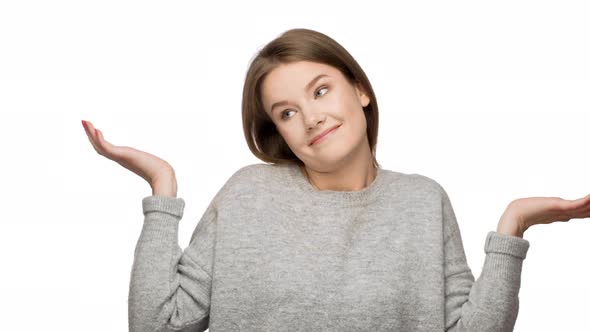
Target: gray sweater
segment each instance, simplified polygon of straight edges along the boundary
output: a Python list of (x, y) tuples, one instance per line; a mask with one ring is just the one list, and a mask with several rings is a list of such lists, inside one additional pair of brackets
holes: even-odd
[(374, 182), (359, 191), (317, 191), (296, 165), (276, 165), (260, 163), (244, 166), (232, 175), (213, 198), (196, 226), (188, 246), (183, 251), (178, 244), (178, 227), (186, 202), (181, 198), (149, 195), (142, 200), (144, 223), (134, 254), (129, 293), (129, 331), (138, 331), (264, 331), (512, 331), (517, 318), (522, 265), (529, 247), (527, 239), (489, 231), (485, 241), (485, 261), (479, 278), (475, 280), (467, 263), (459, 227), (448, 195), (438, 182), (423, 175), (402, 173), (380, 168)]

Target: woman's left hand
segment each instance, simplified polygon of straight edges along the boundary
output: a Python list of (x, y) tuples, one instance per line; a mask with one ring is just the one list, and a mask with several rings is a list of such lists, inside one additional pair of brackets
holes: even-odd
[(522, 233), (531, 226), (538, 224), (547, 224), (558, 221), (565, 222), (577, 218), (586, 218), (590, 217), (590, 194), (582, 198), (574, 200), (566, 200), (559, 197), (534, 197), (522, 198), (512, 201), (507, 208), (503, 216), (508, 219), (516, 220), (519, 229)]

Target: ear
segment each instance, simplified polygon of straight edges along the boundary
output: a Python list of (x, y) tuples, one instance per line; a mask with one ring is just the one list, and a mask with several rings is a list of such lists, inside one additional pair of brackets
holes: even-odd
[(369, 105), (370, 103), (370, 99), (367, 93), (366, 94), (366, 90), (358, 80), (355, 85), (355, 89), (359, 99), (360, 99), (362, 106), (365, 107)]

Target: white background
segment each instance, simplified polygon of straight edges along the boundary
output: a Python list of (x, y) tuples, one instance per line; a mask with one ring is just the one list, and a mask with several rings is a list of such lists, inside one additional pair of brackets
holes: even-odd
[[(93, 151), (79, 120), (91, 120), (111, 143), (136, 147), (160, 156), (174, 166), (179, 184), (178, 195), (187, 201), (178, 241), (184, 249), (204, 209), (230, 175), (244, 165), (261, 162), (247, 148), (241, 124), (241, 95), (248, 62), (262, 46), (288, 29), (302, 27), (317, 30), (335, 39), (349, 51), (366, 71), (378, 98), (380, 122), (377, 158), (384, 168), (407, 173), (419, 173), (435, 179), (448, 191), (460, 225), (468, 261), (477, 279), (485, 257), (483, 249), (486, 232), (493, 230), (509, 201), (529, 196), (555, 196), (574, 200), (590, 193), (589, 121), (590, 117), (590, 7), (585, 1), (458, 1), (390, 3), (365, 1), (229, 2), (163, 1), (4, 1), (0, 5), (0, 140), (2, 155), (2, 211), (0, 235), (2, 313), (4, 330), (127, 331), (127, 296), (134, 249), (142, 227), (141, 198), (152, 194), (146, 181)], [(573, 219), (567, 223), (533, 226), (524, 235), (531, 246), (523, 265), (520, 309), (515, 331), (588, 331), (590, 219)]]

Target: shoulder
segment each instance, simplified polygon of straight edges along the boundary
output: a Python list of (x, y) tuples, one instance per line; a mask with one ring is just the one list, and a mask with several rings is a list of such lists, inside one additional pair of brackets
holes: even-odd
[(259, 163), (254, 163), (242, 167), (232, 174), (228, 180), (230, 182), (234, 185), (243, 184), (251, 184), (257, 181), (272, 178), (273, 175), (277, 175), (280, 170), (280, 166), (271, 164)]
[(257, 184), (260, 184), (273, 178), (273, 174), (278, 174), (279, 170), (277, 166), (270, 164), (256, 163), (243, 166), (236, 170), (226, 181), (213, 200), (218, 201), (230, 199), (231, 200), (241, 197), (251, 195)]
[(446, 194), (445, 190), (440, 182), (429, 176), (417, 173), (406, 173), (390, 171), (396, 175), (402, 187), (409, 192), (416, 193), (427, 194), (441, 197)]

